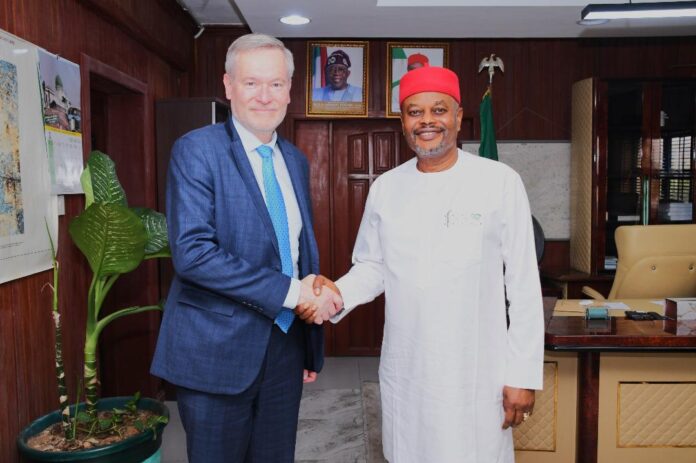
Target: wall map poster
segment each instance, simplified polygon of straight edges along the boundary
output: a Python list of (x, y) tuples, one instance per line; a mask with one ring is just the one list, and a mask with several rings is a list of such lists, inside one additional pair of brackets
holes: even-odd
[(46, 225), (57, 243), (57, 198), (50, 193), (51, 184), (44, 135), (39, 84), (37, 47), (19, 38), (0, 30), (0, 284), (51, 268), (52, 264), (49, 240)]
[(17, 69), (14, 64), (0, 59), (0, 90), (0, 118), (0, 129), (2, 133), (0, 140), (0, 237), (8, 237), (14, 235), (20, 235), (24, 233), (24, 215), (20, 169), (19, 146), (19, 129), (17, 117), (18, 111), (18, 94)]

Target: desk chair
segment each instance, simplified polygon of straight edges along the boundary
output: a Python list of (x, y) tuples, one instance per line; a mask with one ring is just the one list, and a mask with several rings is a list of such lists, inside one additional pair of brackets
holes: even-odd
[(537, 261), (537, 264), (539, 264), (543, 258), (545, 246), (545, 236), (541, 225), (536, 218), (532, 216), (533, 227), (535, 243), (535, 249)]
[[(682, 225), (643, 225), (621, 226), (616, 229), (615, 235), (618, 257), (616, 275), (608, 299), (630, 298), (635, 299), (651, 298), (662, 299), (668, 297), (689, 297), (696, 296), (696, 224), (686, 224)], [(583, 287), (583, 292), (596, 300), (605, 300), (600, 293), (589, 287)]]

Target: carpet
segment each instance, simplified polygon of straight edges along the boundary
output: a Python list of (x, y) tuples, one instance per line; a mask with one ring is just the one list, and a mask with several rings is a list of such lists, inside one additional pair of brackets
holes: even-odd
[(375, 382), (363, 382), (361, 389), (332, 389), (307, 391), (303, 394), (300, 408), (295, 459), (296, 463), (385, 463), (382, 453), (381, 436), (381, 411), (379, 391), (379, 384)]
[(362, 382), (362, 400), (366, 439), (366, 454), (368, 463), (387, 463), (383, 456), (382, 445), (382, 428), (381, 405), (380, 391), (378, 382)]

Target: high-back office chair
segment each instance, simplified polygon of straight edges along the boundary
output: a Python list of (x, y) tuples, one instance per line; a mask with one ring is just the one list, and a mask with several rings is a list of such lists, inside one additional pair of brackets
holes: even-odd
[[(608, 299), (633, 298), (631, 299), (678, 297), (689, 297), (696, 296), (696, 224), (687, 224), (683, 225), (645, 225), (621, 226), (616, 229), (615, 236), (618, 258), (616, 274)], [(584, 287), (583, 292), (593, 298), (601, 300), (605, 298), (600, 293), (588, 287)]]
[(535, 243), (535, 251), (537, 260), (537, 264), (540, 264), (544, 254), (545, 244), (545, 236), (541, 225), (536, 218), (532, 215), (533, 228)]

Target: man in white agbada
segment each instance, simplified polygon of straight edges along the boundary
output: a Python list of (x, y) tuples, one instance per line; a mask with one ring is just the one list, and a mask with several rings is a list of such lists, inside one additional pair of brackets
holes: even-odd
[[(355, 307), (368, 302), (384, 292), (386, 316), (379, 372), (382, 405), (384, 456), (392, 463), (486, 463), (515, 461), (511, 427), (520, 424), (533, 410), (535, 389), (542, 389), (543, 347), (543, 311), (530, 210), (525, 190), (518, 174), (504, 164), (475, 156), (457, 149), (456, 140), (462, 117), (458, 77), (445, 68), (427, 67), (408, 72), (400, 83), (401, 122), (407, 142), (418, 157), (380, 176), (371, 187), (353, 253), (353, 268), (334, 284), (320, 275), (315, 281), (316, 291), (324, 284), (341, 291), (345, 309), (330, 320), (337, 323)], [(309, 322), (315, 321), (316, 309), (304, 307), (299, 316)], [(509, 328), (506, 319), (506, 294), (509, 301)]]

